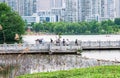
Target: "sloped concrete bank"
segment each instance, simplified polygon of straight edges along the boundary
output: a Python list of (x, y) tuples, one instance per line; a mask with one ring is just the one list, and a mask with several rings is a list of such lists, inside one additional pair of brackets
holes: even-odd
[(21, 75), (29, 73), (30, 75), (30, 73), (41, 72), (47, 72), (59, 70), (66, 70), (74, 68), (78, 68), (89, 67), (93, 66), (108, 65), (119, 65), (120, 63), (120, 62), (111, 61), (101, 60), (94, 59), (90, 59), (83, 57), (80, 55), (49, 55), (33, 54), (35, 55), (29, 54), (14, 54), (10, 55), (0, 55), (0, 65), (5, 65), (3, 66), (11, 65), (16, 66), (14, 70), (14, 73), (11, 74), (15, 74), (12, 76), (17, 75)]

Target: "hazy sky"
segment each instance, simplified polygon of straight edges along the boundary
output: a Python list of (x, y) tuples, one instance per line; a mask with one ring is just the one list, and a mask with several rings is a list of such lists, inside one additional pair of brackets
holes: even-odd
[(38, 0), (37, 4), (39, 5), (37, 5), (38, 11), (43, 10), (49, 10), (50, 8), (50, 0)]

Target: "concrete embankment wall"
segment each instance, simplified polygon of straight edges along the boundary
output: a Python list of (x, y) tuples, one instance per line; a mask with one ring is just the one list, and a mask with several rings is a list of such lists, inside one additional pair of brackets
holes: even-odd
[(89, 67), (94, 66), (105, 65), (109, 65), (120, 64), (116, 62), (113, 62), (102, 60), (89, 59), (81, 56), (82, 55), (49, 55), (33, 54), (22, 54), (24, 55), (17, 54), (13, 54), (11, 55), (0, 55), (0, 64), (8, 65), (12, 65), (16, 66), (14, 65), (18, 66), (13, 70), (17, 73), (13, 73), (16, 75), (20, 75), (29, 73), (42, 72), (50, 71), (61, 70), (65, 70), (75, 68)]

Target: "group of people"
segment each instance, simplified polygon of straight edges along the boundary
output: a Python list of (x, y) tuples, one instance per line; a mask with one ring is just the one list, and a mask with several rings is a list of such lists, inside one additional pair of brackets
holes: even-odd
[[(71, 44), (70, 43), (69, 39), (62, 39), (62, 42), (60, 38), (59, 38), (55, 40), (54, 41), (51, 37), (50, 42), (52, 44), (56, 44), (54, 45), (60, 46), (62, 43), (63, 46), (67, 46)], [(36, 44), (39, 44), (37, 43), (42, 44), (43, 42), (43, 38), (39, 39), (34, 40), (36, 41)], [(77, 38), (74, 42), (74, 44), (78, 46), (78, 41)]]
[(54, 43), (59, 46), (61, 43), (63, 46), (67, 45), (68, 46), (70, 42), (69, 39), (65, 39), (67, 40), (63, 39), (62, 41), (59, 39), (58, 39), (53, 42), (52, 38), (51, 40), (52, 42), (50, 43)]

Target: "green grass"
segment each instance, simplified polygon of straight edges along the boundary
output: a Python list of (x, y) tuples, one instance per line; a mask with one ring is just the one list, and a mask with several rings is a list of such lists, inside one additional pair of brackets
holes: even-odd
[(17, 77), (18, 78), (120, 78), (120, 66), (102, 66), (98, 67), (100, 66), (96, 67), (84, 68), (69, 70), (63, 71), (49, 72), (41, 73), (29, 74)]

